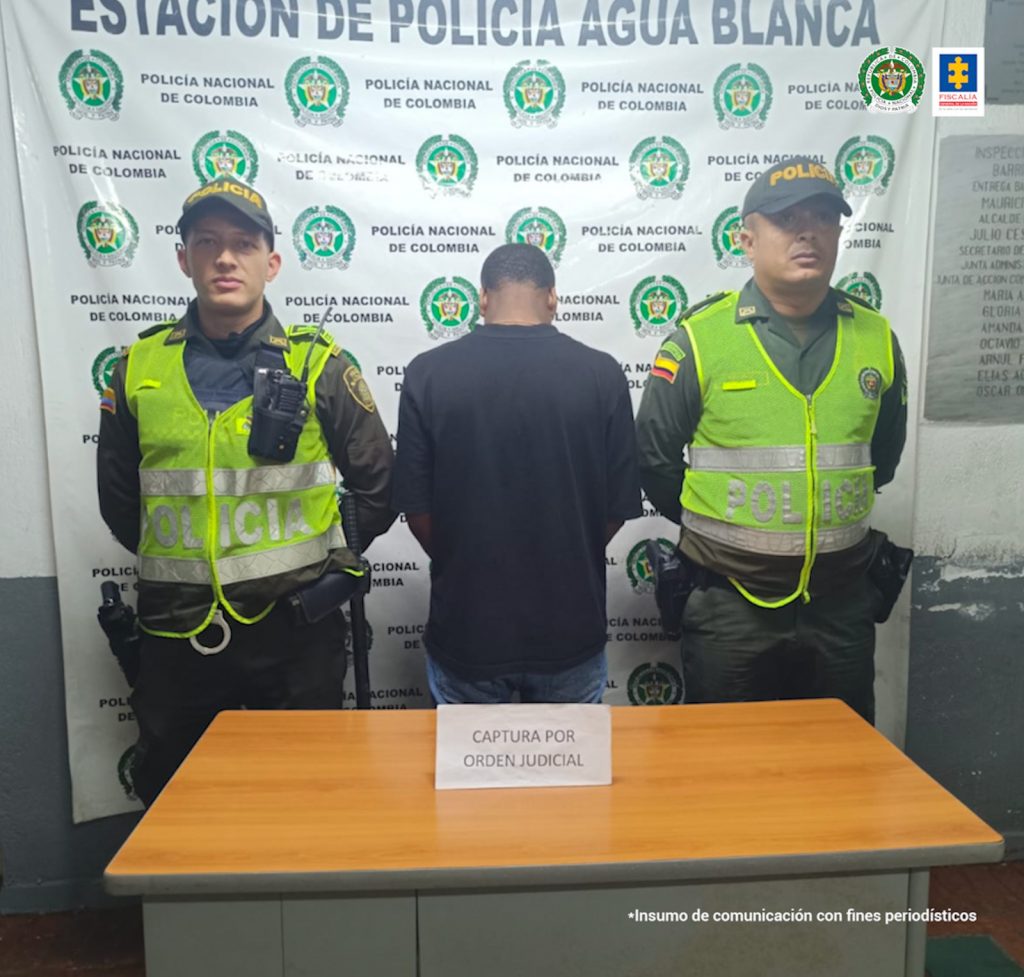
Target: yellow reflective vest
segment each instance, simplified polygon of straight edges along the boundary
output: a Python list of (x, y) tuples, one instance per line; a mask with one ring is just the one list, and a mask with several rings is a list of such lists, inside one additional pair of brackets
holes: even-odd
[(796, 591), (773, 602), (756, 598), (734, 579), (733, 583), (751, 602), (772, 608), (809, 596), (807, 588), (816, 554), (854, 547), (867, 534), (874, 493), (870, 446), (883, 393), (892, 385), (894, 374), (892, 342), (887, 320), (872, 310), (852, 303), (853, 317), (837, 317), (836, 351), (830, 371), (812, 395), (803, 395), (782, 376), (759, 340), (752, 325), (735, 323), (736, 293), (698, 312), (683, 322), (691, 342), (702, 395), (702, 414), (691, 446), (681, 497), (686, 530), (748, 552), (804, 558)]
[[(306, 402), (307, 413), (293, 461), (281, 464), (250, 457), (247, 449), (252, 413), (251, 394), (212, 418), (197, 400), (186, 378), (183, 342), (167, 343), (165, 330), (137, 341), (129, 350), (125, 385), (127, 406), (137, 420), (140, 450), (141, 532), (139, 547), (139, 615), (145, 631), (170, 637), (190, 637), (208, 626), (219, 604), (234, 620), (250, 625), (266, 616), (279, 598), (321, 575), (333, 551), (345, 546), (336, 496), (336, 471), (315, 411), (315, 385), (331, 349), (318, 343), (311, 355)], [(309, 345), (291, 343), (283, 352), (286, 366), (299, 377)]]

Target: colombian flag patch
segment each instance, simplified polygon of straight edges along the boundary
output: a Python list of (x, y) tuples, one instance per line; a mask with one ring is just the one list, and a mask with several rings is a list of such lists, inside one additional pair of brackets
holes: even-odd
[(673, 384), (679, 369), (679, 363), (669, 357), (659, 353), (656, 357), (651, 370), (651, 375), (667, 380), (669, 383)]
[(107, 387), (103, 392), (100, 399), (100, 409), (108, 412), (112, 414), (116, 414), (116, 397), (114, 391), (111, 387)]

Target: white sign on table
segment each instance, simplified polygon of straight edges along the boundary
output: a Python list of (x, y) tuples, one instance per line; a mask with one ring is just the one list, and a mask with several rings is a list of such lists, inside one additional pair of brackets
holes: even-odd
[(611, 706), (598, 704), (500, 704), (496, 705), (438, 705), (437, 710), (435, 789), (519, 787), (590, 786), (611, 784)]

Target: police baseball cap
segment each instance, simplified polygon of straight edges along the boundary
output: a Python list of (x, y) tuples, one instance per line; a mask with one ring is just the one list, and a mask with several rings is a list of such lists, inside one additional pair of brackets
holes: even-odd
[(846, 217), (853, 213), (827, 166), (805, 156), (795, 156), (781, 161), (761, 174), (752, 184), (745, 197), (741, 214), (743, 218), (754, 212), (771, 215), (815, 196), (827, 196)]
[(183, 239), (192, 222), (214, 203), (228, 206), (269, 235), (271, 249), (274, 242), (274, 225), (263, 196), (248, 185), (232, 177), (218, 177), (191, 193), (183, 203), (179, 226)]

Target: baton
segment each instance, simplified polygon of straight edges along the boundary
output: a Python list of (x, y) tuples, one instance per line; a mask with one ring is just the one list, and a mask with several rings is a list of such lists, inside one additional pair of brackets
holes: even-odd
[[(365, 589), (359, 588), (349, 602), (352, 640), (356, 709), (370, 709), (370, 687), (368, 663), (368, 646), (364, 599)], [(355, 496), (350, 492), (345, 492), (342, 497), (342, 507), (343, 527), (348, 547), (356, 557), (364, 574), (369, 576), (370, 570), (368, 562), (363, 558), (357, 526)]]

